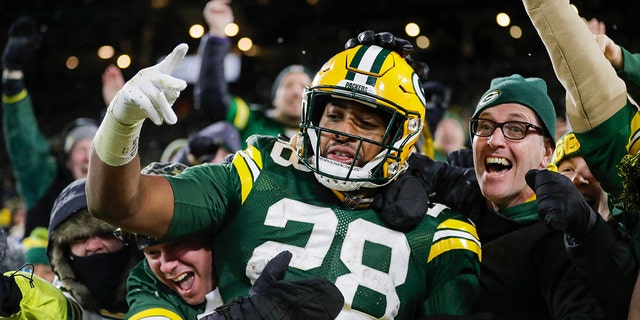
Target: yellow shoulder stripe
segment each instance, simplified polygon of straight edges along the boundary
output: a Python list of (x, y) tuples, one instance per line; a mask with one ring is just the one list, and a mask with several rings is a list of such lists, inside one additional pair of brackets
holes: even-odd
[(159, 319), (155, 317), (164, 317), (171, 320), (183, 320), (183, 318), (174, 312), (170, 310), (162, 308), (152, 308), (137, 313), (129, 318), (131, 320), (143, 320), (147, 318)]
[(627, 149), (629, 154), (637, 154), (640, 149), (640, 112), (636, 112), (636, 113), (632, 119), (631, 124), (631, 136), (628, 142)]
[(451, 250), (459, 249), (471, 251), (477, 255), (479, 260), (481, 261), (481, 244), (475, 227), (471, 224), (463, 221), (452, 219), (448, 219), (439, 225), (434, 235), (432, 244), (427, 262), (429, 262), (440, 255)]
[(14, 103), (24, 99), (27, 95), (27, 93), (26, 89), (24, 89), (17, 94), (13, 96), (2, 96), (2, 102), (5, 103)]
[(234, 126), (240, 130), (245, 129), (247, 125), (249, 116), (249, 108), (245, 101), (239, 97), (234, 97), (233, 100), (236, 106), (236, 115), (233, 121)]
[(259, 150), (255, 147), (250, 145), (248, 148), (243, 151), (238, 151), (232, 162), (238, 173), (241, 185), (241, 201), (243, 204), (253, 187), (253, 184), (259, 175), (263, 165)]
[(452, 219), (448, 219), (443, 222), (437, 227), (438, 230), (443, 229), (452, 229), (461, 230), (469, 233), (475, 237), (477, 239), (479, 239), (476, 228), (471, 223), (459, 220)]

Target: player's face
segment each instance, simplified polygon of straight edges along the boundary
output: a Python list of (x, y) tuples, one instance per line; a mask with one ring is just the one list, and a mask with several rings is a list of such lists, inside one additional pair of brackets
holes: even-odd
[(85, 238), (79, 238), (72, 241), (70, 245), (70, 249), (73, 254), (80, 257), (90, 256), (96, 254), (115, 252), (123, 248), (124, 244), (120, 241), (111, 233), (104, 233), (106, 234), (96, 235)]
[(290, 118), (294, 118), (299, 119), (301, 115), (302, 94), (305, 87), (309, 85), (311, 82), (309, 75), (303, 72), (290, 72), (281, 79), (275, 93), (273, 104), (277, 111), (285, 115)]
[[(382, 138), (386, 130), (386, 122), (380, 114), (372, 112), (372, 108), (349, 100), (332, 100), (325, 108), (318, 126), (342, 132), (379, 142)], [(326, 158), (343, 163), (350, 166), (355, 160), (356, 167), (362, 167), (383, 149), (379, 146), (364, 142), (359, 150), (360, 140), (355, 138), (324, 131), (320, 138), (320, 155)]]
[(594, 210), (600, 213), (608, 212), (607, 195), (591, 172), (584, 158), (580, 156), (573, 156), (561, 161), (558, 166), (558, 172), (564, 175), (570, 179), (584, 197), (585, 199)]
[[(524, 202), (534, 194), (525, 182), (525, 174), (532, 169), (545, 169), (553, 152), (550, 139), (544, 137), (544, 133), (533, 129), (528, 129), (525, 137), (521, 140), (511, 140), (506, 138), (500, 128), (496, 128), (492, 135), (487, 137), (474, 136), (472, 145), (473, 151), (475, 172), (483, 195), (499, 209), (513, 206)], [(529, 108), (519, 104), (507, 103), (491, 107), (484, 110), (480, 113), (479, 118), (487, 119), (500, 123), (511, 121), (518, 121), (530, 123), (537, 126), (541, 126), (535, 113)]]
[(76, 142), (73, 148), (70, 152), (68, 161), (67, 166), (75, 179), (86, 177), (88, 172), (89, 160), (91, 144), (91, 139), (83, 139)]
[(191, 240), (162, 243), (147, 247), (143, 251), (151, 269), (158, 279), (164, 284), (176, 292), (182, 297), (184, 301), (191, 305), (199, 304), (205, 301), (205, 295), (214, 289), (216, 282), (213, 271), (213, 263), (212, 252), (201, 239), (193, 239)]

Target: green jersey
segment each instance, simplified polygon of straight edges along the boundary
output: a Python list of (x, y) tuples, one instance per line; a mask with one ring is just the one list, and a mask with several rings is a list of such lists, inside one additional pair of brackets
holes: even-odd
[(198, 314), (202, 314), (205, 310), (206, 303), (195, 305), (189, 305), (176, 293), (159, 281), (150, 268), (146, 258), (137, 264), (131, 271), (127, 281), (127, 304), (130, 306), (125, 319), (139, 320), (148, 319), (169, 319), (173, 320), (192, 319), (196, 319)]
[(167, 176), (173, 188), (175, 200), (174, 217), (166, 235), (177, 236), (208, 228), (216, 228), (215, 257), (222, 297), (226, 300), (245, 295), (268, 261), (281, 251), (287, 250), (294, 253), (285, 279), (322, 277), (333, 281), (344, 295), (345, 305), (338, 319), (413, 319), (424, 314), (463, 314), (469, 312), (477, 297), (480, 254), (480, 246), (474, 225), (461, 215), (440, 204), (431, 205), (422, 222), (410, 231), (400, 232), (387, 227), (372, 208), (345, 209), (334, 192), (319, 183), (312, 172), (301, 164), (289, 143), (265, 136), (254, 136), (248, 142), (248, 149), (237, 152), (231, 164), (207, 164), (189, 168), (177, 176)]
[(622, 183), (621, 178), (618, 173), (618, 165), (623, 157), (629, 152), (637, 152), (640, 148), (640, 141), (638, 133), (640, 130), (640, 116), (635, 106), (629, 103), (611, 117), (596, 127), (586, 132), (579, 133), (575, 133), (576, 137), (580, 143), (580, 151), (585, 160), (589, 165), (590, 170), (600, 179), (603, 189), (612, 194), (614, 199), (619, 196), (622, 190)]
[(245, 101), (238, 97), (234, 97), (231, 101), (225, 120), (231, 123), (237, 128), (240, 133), (240, 139), (244, 148), (247, 147), (246, 141), (250, 136), (258, 134), (276, 137), (281, 134), (292, 137), (300, 128), (290, 128), (286, 125), (279, 122), (269, 115), (268, 111), (257, 105), (248, 105)]

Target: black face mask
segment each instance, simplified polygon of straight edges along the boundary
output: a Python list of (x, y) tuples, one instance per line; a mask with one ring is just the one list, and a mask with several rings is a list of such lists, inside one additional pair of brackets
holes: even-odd
[(129, 247), (125, 247), (114, 252), (98, 254), (82, 257), (70, 253), (70, 260), (72, 269), (77, 279), (85, 285), (92, 293), (99, 307), (114, 312), (124, 312), (127, 310), (126, 301), (115, 301), (119, 294), (118, 290), (126, 278), (129, 272), (129, 261), (131, 257), (131, 251)]

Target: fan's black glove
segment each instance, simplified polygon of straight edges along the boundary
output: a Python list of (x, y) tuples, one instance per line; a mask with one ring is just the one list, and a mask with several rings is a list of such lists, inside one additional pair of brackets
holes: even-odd
[(395, 229), (404, 230), (412, 228), (423, 220), (428, 208), (429, 200), (426, 186), (422, 178), (411, 172), (413, 167), (411, 165), (409, 171), (400, 175), (397, 179), (386, 186), (375, 196), (372, 205), (373, 209), (377, 211), (381, 218), (388, 224)]
[(460, 160), (464, 159), (470, 162), (470, 167), (465, 166), (463, 167), (439, 161), (435, 161), (423, 155), (412, 154), (408, 159), (409, 165), (417, 169), (427, 184), (430, 191), (430, 201), (443, 204), (465, 215), (472, 221), (477, 222), (487, 211), (487, 203), (480, 189), (475, 173), (471, 157), (471, 153), (460, 152)]
[(474, 168), (473, 159), (473, 154), (472, 149), (460, 149), (450, 152), (447, 156), (447, 160), (450, 165), (465, 168)]
[(41, 36), (38, 31), (35, 22), (31, 19), (27, 17), (20, 17), (10, 25), (8, 36), (8, 41), (4, 49), (3, 56), (2, 55), (3, 68), (11, 70), (23, 70), (28, 61), (32, 58), (35, 52), (39, 47), (41, 40)]
[(9, 277), (5, 276), (4, 274), (0, 274), (0, 316), (7, 317), (13, 314), (18, 312), (20, 309), (20, 302), (22, 298), (22, 294), (13, 276)]
[(407, 62), (411, 66), (422, 81), (426, 81), (428, 77), (429, 68), (426, 63), (414, 60), (410, 55), (413, 50), (413, 46), (409, 41), (395, 36), (389, 32), (384, 32), (376, 33), (372, 30), (367, 30), (358, 34), (357, 38), (350, 38), (345, 44), (345, 49), (349, 49), (357, 46), (358, 45), (376, 45), (388, 50), (394, 51), (403, 57)]
[(525, 177), (527, 184), (533, 189), (536, 194), (538, 205), (538, 212), (540, 219), (546, 222), (552, 229), (563, 232), (572, 238), (579, 241), (593, 229), (598, 219), (599, 214), (594, 211), (588, 204), (582, 195), (568, 178), (559, 173), (547, 170), (534, 170), (528, 171)]
[(444, 162), (434, 160), (424, 155), (414, 153), (408, 158), (409, 169), (396, 180), (381, 190), (374, 198), (373, 207), (385, 222), (394, 227), (404, 230), (414, 226), (422, 221), (429, 202), (442, 203), (463, 214), (473, 221), (477, 221), (487, 210), (486, 201), (480, 190), (473, 168), (465, 168), (449, 165)]
[(216, 312), (203, 318), (209, 320), (263, 320), (276, 319), (285, 320), (334, 319), (340, 312), (344, 304), (344, 299), (341, 293), (334, 284), (325, 279), (283, 280), (288, 265), (292, 257), (290, 252), (284, 251), (269, 261), (251, 289), (248, 297), (240, 297), (216, 309)]

